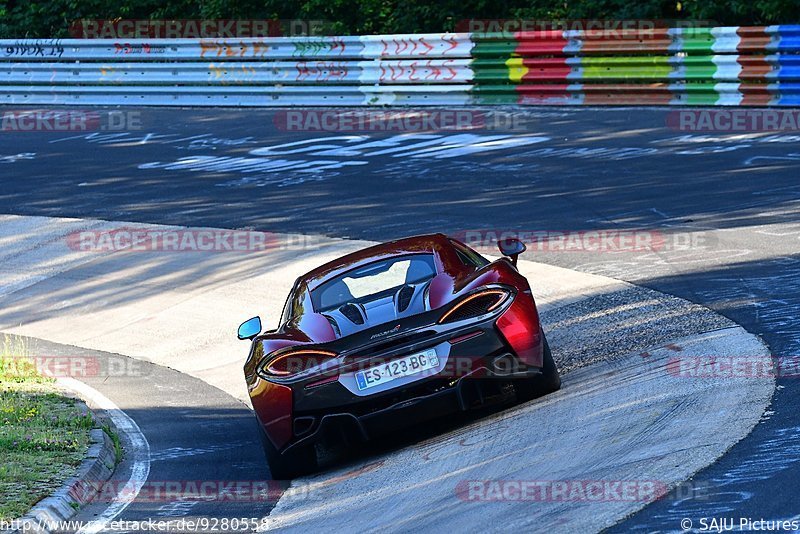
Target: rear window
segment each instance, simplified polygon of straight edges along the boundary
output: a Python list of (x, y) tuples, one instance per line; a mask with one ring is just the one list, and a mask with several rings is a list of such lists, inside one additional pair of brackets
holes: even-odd
[(434, 256), (430, 254), (415, 254), (378, 261), (356, 268), (328, 281), (311, 291), (312, 304), (316, 313), (338, 308), (347, 303), (358, 303), (363, 304), (393, 294), (405, 285), (414, 285), (427, 282), (436, 275)]

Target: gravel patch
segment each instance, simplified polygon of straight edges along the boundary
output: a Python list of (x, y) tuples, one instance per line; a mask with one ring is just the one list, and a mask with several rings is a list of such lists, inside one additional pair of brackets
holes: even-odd
[(680, 338), (738, 325), (702, 306), (691, 303), (685, 300), (645, 288), (631, 286), (625, 289), (602, 294), (542, 312), (542, 322), (559, 369), (562, 373), (600, 361), (608, 361), (622, 356), (660, 346)]

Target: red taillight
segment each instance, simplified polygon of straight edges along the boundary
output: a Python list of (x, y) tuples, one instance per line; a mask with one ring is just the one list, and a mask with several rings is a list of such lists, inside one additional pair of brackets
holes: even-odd
[(496, 309), (504, 303), (511, 294), (508, 290), (496, 288), (492, 288), (477, 292), (467, 297), (460, 301), (442, 315), (438, 322), (441, 323), (458, 321), (482, 315)]
[(282, 354), (268, 361), (262, 368), (264, 374), (277, 377), (287, 377), (311, 369), (318, 367), (336, 358), (336, 354), (328, 351), (314, 350), (294, 350)]

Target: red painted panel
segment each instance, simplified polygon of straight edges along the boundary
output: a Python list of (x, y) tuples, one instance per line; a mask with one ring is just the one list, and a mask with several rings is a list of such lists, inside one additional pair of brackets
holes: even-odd
[(743, 83), (739, 85), (739, 91), (744, 95), (740, 105), (747, 106), (765, 106), (770, 105), (775, 97), (769, 90), (766, 84)]
[(556, 31), (541, 31), (515, 32), (514, 37), (517, 41), (517, 46), (515, 50), (515, 55), (522, 56), (562, 55), (565, 46), (569, 43), (568, 39), (564, 38), (562, 31), (558, 30)]
[(742, 69), (739, 75), (739, 79), (745, 81), (765, 81), (768, 74), (776, 70), (767, 60), (767, 56), (753, 56), (739, 55), (736, 61), (741, 65)]
[(753, 27), (740, 27), (737, 31), (737, 35), (741, 38), (737, 48), (737, 52), (751, 52), (764, 53), (768, 46), (773, 40), (772, 36), (766, 33), (766, 27), (760, 26)]
[(523, 65), (528, 68), (528, 72), (522, 77), (522, 82), (540, 81), (566, 81), (568, 74), (572, 71), (571, 67), (567, 65), (567, 58), (541, 58), (533, 59), (527, 58), (523, 60)]
[(645, 52), (663, 54), (667, 53), (672, 41), (672, 37), (668, 35), (668, 30), (664, 28), (656, 28), (644, 31), (630, 30), (586, 31), (580, 38), (581, 43), (580, 52), (584, 54), (598, 53), (612, 55), (616, 53), (640, 53)]

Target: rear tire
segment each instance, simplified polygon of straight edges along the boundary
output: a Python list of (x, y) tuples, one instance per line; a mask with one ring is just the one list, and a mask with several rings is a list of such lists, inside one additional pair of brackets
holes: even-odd
[(547, 340), (543, 336), (543, 367), (541, 373), (533, 377), (516, 380), (514, 384), (518, 400), (524, 402), (559, 390), (561, 386), (561, 381), (559, 373), (551, 353)]
[(316, 452), (314, 445), (312, 444), (294, 448), (287, 453), (281, 455), (263, 430), (261, 429), (262, 443), (271, 474), (272, 480), (290, 480), (310, 473), (316, 470), (318, 466)]

